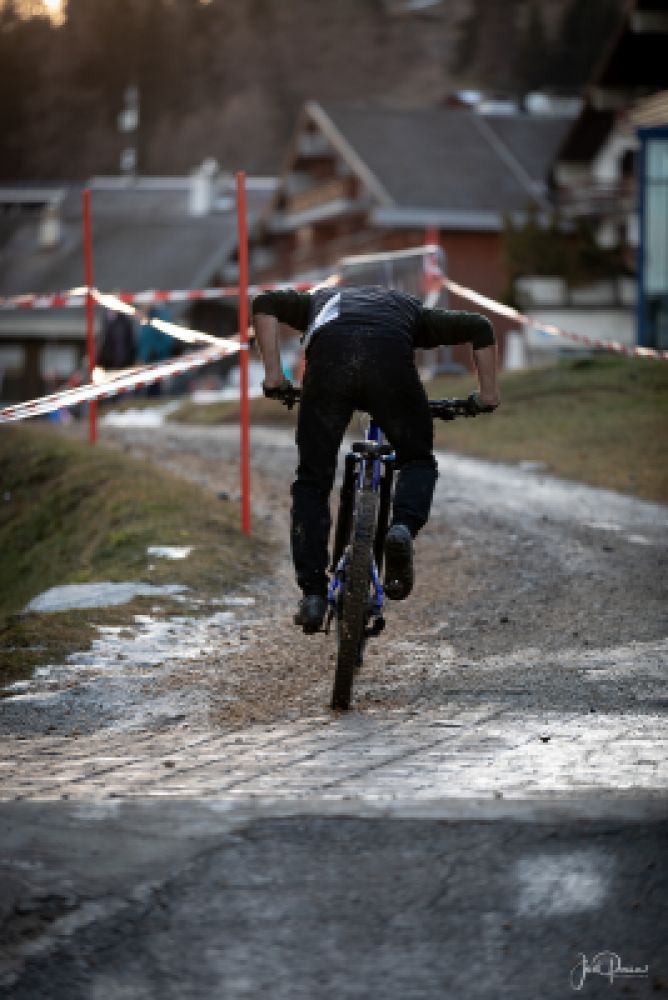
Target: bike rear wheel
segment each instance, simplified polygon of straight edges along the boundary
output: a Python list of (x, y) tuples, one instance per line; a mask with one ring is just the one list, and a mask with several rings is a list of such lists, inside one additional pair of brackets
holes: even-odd
[(372, 578), (371, 570), (378, 501), (378, 495), (368, 490), (362, 490), (357, 497), (353, 518), (352, 537), (345, 573), (344, 590), (339, 614), (337, 614), (337, 656), (331, 708), (345, 710), (349, 708), (354, 674), (362, 661), (365, 629), (368, 615), (368, 602)]

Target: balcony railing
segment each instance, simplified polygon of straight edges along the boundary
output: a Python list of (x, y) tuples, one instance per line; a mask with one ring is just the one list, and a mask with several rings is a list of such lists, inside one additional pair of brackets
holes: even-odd
[(554, 200), (556, 208), (566, 217), (595, 216), (607, 215), (624, 216), (634, 211), (637, 203), (636, 187), (634, 182), (625, 181), (620, 183), (583, 185), (571, 188), (563, 188), (556, 193)]

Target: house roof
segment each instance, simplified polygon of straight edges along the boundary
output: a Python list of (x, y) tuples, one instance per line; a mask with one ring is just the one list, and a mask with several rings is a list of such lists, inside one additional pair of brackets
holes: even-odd
[(425, 211), (459, 218), (463, 225), (467, 213), (496, 218), (506, 212), (524, 211), (530, 201), (543, 202), (547, 174), (554, 155), (573, 119), (562, 117), (543, 117), (521, 113), (505, 116), (483, 116), (473, 111), (456, 109), (392, 110), (388, 109), (327, 106), (323, 108), (316, 106), (320, 118), (328, 119), (330, 140), (355, 171), (347, 152), (352, 149), (386, 197), (378, 200), (384, 210), (400, 209), (404, 215), (412, 210), (421, 217)]
[[(235, 246), (237, 225), (233, 202), (224, 210), (197, 217), (188, 214), (187, 179), (179, 178), (154, 188), (93, 185), (91, 198), (95, 286), (105, 291), (120, 289), (131, 292), (154, 288), (197, 288), (208, 282)], [(36, 213), (0, 218), (0, 296), (56, 292), (84, 284), (81, 187), (66, 187), (61, 205), (62, 237), (57, 246), (47, 250), (38, 248), (39, 217)], [(267, 192), (249, 192), (247, 196), (249, 214), (252, 218), (268, 199)]]

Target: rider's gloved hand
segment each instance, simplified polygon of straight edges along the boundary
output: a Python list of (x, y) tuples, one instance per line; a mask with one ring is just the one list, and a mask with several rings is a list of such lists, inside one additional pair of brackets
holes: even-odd
[(263, 380), (262, 387), (264, 396), (270, 399), (283, 400), (286, 394), (292, 391), (293, 389), (292, 383), (286, 378), (284, 378), (281, 384), (277, 386), (268, 387)]
[(474, 392), (469, 395), (467, 399), (467, 402), (470, 414), (474, 416), (483, 413), (489, 413), (494, 411), (498, 405), (498, 403), (494, 405), (484, 403), (481, 399), (479, 393)]

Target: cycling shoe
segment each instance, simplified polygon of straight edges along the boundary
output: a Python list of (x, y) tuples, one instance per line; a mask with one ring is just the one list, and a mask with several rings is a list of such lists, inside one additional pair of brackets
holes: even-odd
[(414, 579), (412, 545), (412, 536), (408, 527), (402, 524), (395, 524), (390, 527), (385, 538), (385, 578), (384, 587), (386, 596), (392, 600), (403, 600), (409, 595), (413, 587)]
[(327, 608), (327, 601), (325, 597), (318, 594), (303, 595), (299, 603), (297, 612), (294, 617), (294, 624), (302, 626), (304, 633), (309, 634), (320, 631), (322, 628)]

